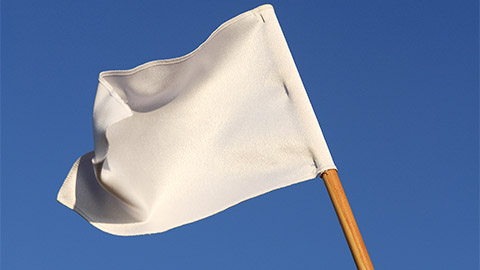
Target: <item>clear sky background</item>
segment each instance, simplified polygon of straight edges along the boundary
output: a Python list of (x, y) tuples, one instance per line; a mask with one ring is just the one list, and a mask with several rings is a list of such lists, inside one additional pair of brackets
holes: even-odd
[[(220, 23), (266, 2), (256, 1), (129, 1), (1, 0), (1, 267), (5, 269), (354, 269), (354, 263), (322, 181), (317, 179), (272, 192), (245, 202), (209, 218), (159, 234), (133, 237), (118, 237), (99, 231), (78, 215), (57, 202), (56, 195), (71, 166), (79, 156), (93, 149), (91, 121), (93, 104), (99, 71), (116, 69), (128, 69), (151, 60), (181, 56), (195, 49)], [(478, 269), (479, 244), (479, 182), (478, 1), (430, 1), (416, 0), (394, 1), (327, 1), (272, 1), (277, 15), (338, 168), (343, 184), (376, 269)]]

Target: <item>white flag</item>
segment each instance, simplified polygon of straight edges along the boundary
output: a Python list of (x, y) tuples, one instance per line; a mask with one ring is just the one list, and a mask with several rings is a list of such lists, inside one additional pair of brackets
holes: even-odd
[(157, 233), (207, 217), (248, 199), (276, 189), (313, 178), (324, 171), (335, 167), (272, 6), (263, 5), (225, 22), (201, 45), (191, 53), (178, 58), (150, 62), (129, 70), (101, 72), (93, 113), (95, 150), (77, 159), (58, 194), (58, 200), (81, 215), (94, 226), (106, 232), (117, 235), (133, 235)]

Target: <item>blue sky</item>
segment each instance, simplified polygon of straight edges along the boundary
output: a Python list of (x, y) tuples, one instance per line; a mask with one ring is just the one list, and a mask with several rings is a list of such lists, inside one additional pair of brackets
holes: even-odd
[[(234, 16), (264, 3), (256, 1), (40, 1), (2, 0), (1, 6), (1, 269), (354, 269), (353, 261), (322, 181), (317, 179), (272, 192), (245, 202), (209, 218), (160, 234), (135, 237), (119, 237), (104, 233), (90, 225), (77, 214), (56, 202), (56, 195), (67, 173), (77, 157), (93, 149), (91, 115), (99, 71), (116, 69), (129, 69), (147, 61), (184, 55), (201, 44), (218, 25)], [(340, 1), (272, 1), (282, 27), (333, 156), (371, 257), (377, 269), (478, 269), (479, 239), (479, 182), (478, 1)]]

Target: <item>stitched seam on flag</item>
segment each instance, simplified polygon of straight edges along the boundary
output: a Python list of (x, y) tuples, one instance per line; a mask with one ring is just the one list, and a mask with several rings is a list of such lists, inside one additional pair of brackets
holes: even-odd
[(189, 53), (185, 55), (175, 58), (156, 60), (149, 62), (143, 64), (134, 68), (126, 70), (116, 70), (104, 71), (100, 73), (100, 77), (103, 77), (119, 75), (129, 75), (134, 74), (147, 68), (160, 65), (164, 65), (176, 63), (186, 60), (196, 54), (199, 50), (219, 33), (233, 24), (253, 15), (254, 17), (260, 11), (267, 9), (274, 9), (271, 5), (267, 4), (241, 14), (229, 20), (222, 24), (202, 43), (195, 49)]
[(67, 176), (58, 193), (57, 197), (57, 201), (61, 202), (61, 203), (70, 208), (73, 209), (75, 204), (75, 197), (73, 201), (70, 197), (65, 198), (65, 194), (67, 187), (71, 184), (72, 180), (72, 175), (74, 170), (78, 173), (79, 160), (82, 158), (78, 158), (72, 167), (67, 175)]
[[(104, 78), (100, 77), (99, 79), (99, 83), (103, 85), (108, 91), (111, 97), (112, 97), (129, 111), (131, 112), (131, 109), (126, 103), (113, 89), (113, 88)], [(110, 123), (107, 127), (112, 124)], [(123, 120), (122, 118), (121, 120)]]
[(129, 70), (123, 70), (105, 71), (100, 73), (100, 75), (106, 77), (106, 76), (125, 75), (131, 75), (151, 67), (162, 65), (177, 63), (184, 61), (188, 59), (194, 55), (203, 48), (205, 44), (215, 37), (217, 34), (226, 29), (232, 24), (242, 19), (248, 17), (246, 16), (252, 14), (246, 14), (234, 22), (225, 22), (229, 24), (223, 24), (218, 28), (202, 43), (195, 49), (189, 53), (179, 57), (169, 59), (155, 60), (141, 65)]

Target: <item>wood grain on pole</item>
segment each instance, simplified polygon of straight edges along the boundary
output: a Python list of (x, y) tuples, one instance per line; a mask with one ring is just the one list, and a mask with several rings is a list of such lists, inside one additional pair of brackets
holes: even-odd
[(363, 270), (369, 270), (374, 269), (368, 253), (361, 235), (354, 217), (348, 201), (342, 186), (336, 170), (328, 170), (321, 175), (323, 179), (331, 199), (333, 205), (347, 241), (353, 257), (358, 269)]

